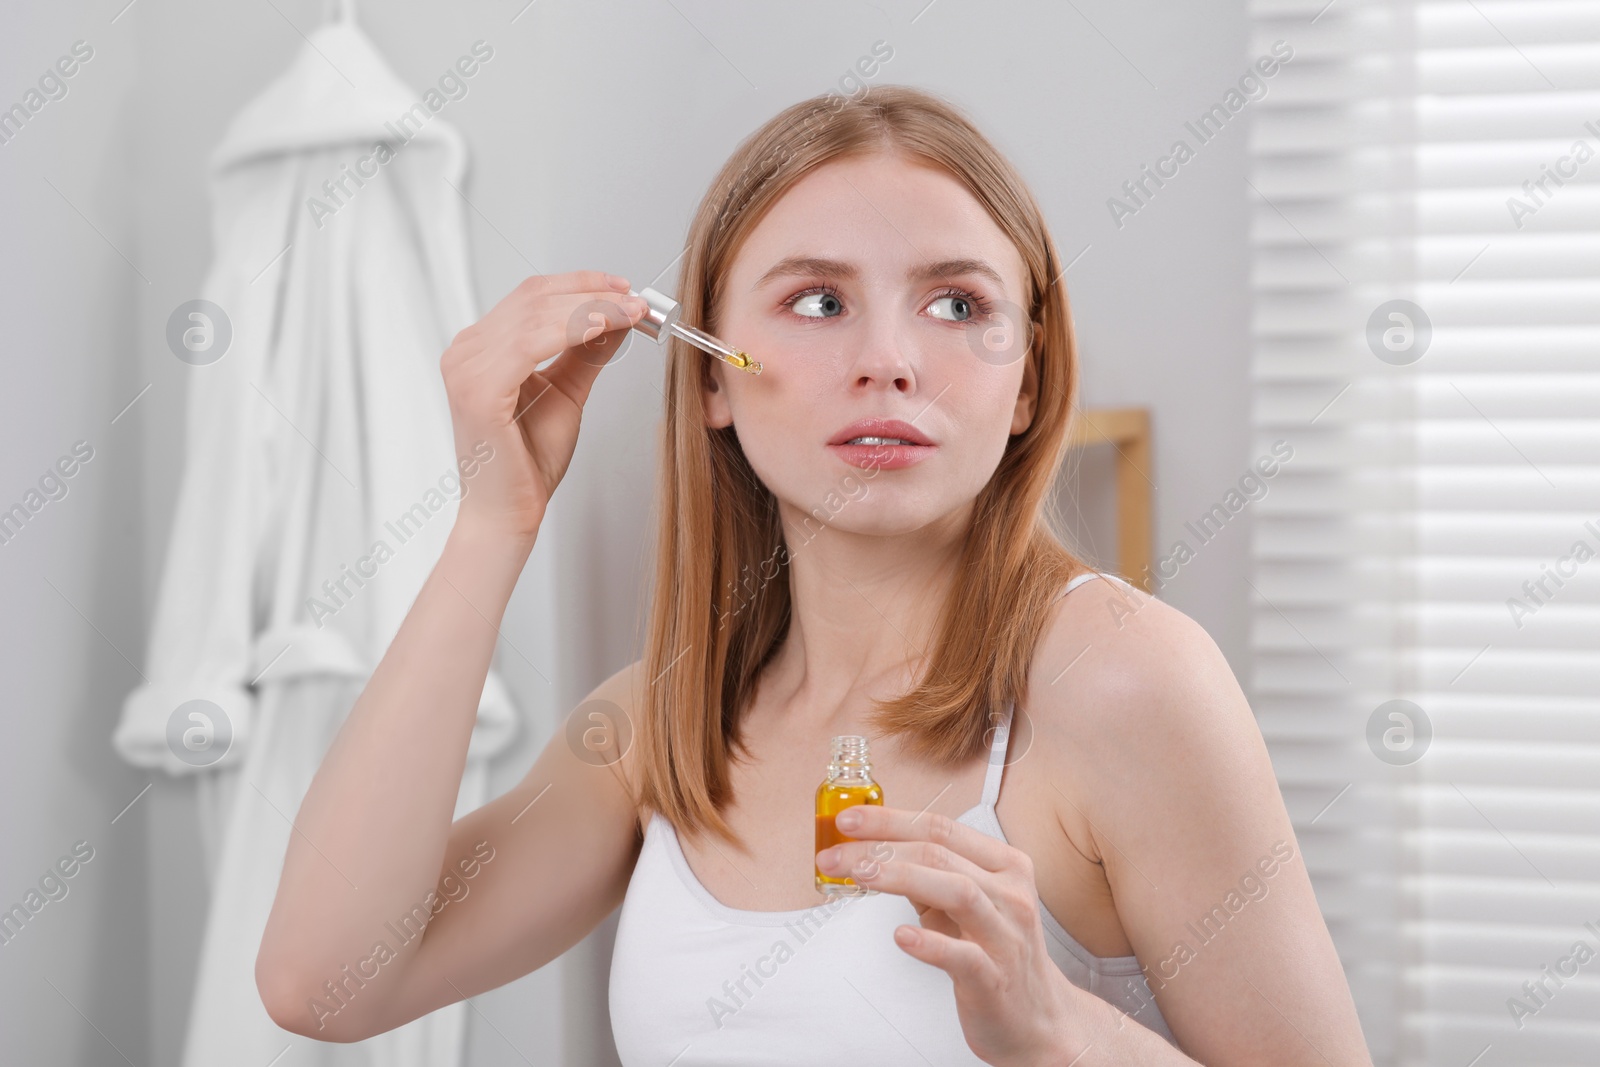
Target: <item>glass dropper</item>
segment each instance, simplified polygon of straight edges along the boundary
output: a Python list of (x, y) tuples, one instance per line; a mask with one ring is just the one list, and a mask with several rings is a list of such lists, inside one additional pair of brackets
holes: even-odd
[(762, 373), (762, 364), (751, 359), (748, 354), (699, 329), (680, 323), (681, 305), (672, 298), (648, 287), (638, 292), (629, 289), (629, 294), (644, 299), (648, 306), (647, 313), (632, 326), (658, 342), (664, 342), (666, 334), (674, 335), (733, 366), (754, 374)]

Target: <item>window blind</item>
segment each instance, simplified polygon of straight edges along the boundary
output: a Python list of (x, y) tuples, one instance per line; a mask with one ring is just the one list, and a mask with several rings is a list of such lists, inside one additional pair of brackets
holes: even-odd
[(1593, 0), (1253, 0), (1251, 57), (1284, 40), (1295, 52), (1252, 108), (1248, 189), (1252, 217), (1253, 455), (1282, 438), (1295, 450), (1255, 512), (1250, 585), (1253, 667), (1247, 683), (1310, 872), (1379, 1066), (1600, 1065), (1600, 3)]

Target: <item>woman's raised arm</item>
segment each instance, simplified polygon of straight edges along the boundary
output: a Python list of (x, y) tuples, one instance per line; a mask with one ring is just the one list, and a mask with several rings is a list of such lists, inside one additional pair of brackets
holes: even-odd
[[(597, 375), (646, 308), (627, 292), (627, 282), (596, 271), (530, 278), (455, 338), (440, 362), (450, 404), (457, 456), (487, 457), (468, 482), (444, 551), (335, 738), (301, 804), (257, 960), (257, 983), (268, 1011), (281, 1026), (326, 1040), (357, 1041), (455, 998), (498, 985), (545, 962), (592, 927), (619, 898), (631, 861), (636, 821), (616, 767), (585, 764), (556, 736), (520, 787), (451, 825), (470, 736), (502, 616), (555, 489), (571, 461), (584, 403)], [(617, 675), (597, 691), (624, 710), (632, 703), (628, 679)], [(435, 918), (411, 937), (404, 917), (423, 927), (418, 909)], [(547, 785), (551, 795), (527, 807)]]

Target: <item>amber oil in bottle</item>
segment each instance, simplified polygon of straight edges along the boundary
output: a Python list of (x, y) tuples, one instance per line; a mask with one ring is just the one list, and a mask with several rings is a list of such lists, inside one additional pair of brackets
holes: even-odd
[[(844, 735), (831, 738), (832, 753), (826, 778), (816, 792), (816, 851), (820, 852), (841, 842), (858, 840), (841, 832), (834, 823), (837, 813), (853, 804), (883, 804), (883, 789), (872, 779), (867, 737), (858, 735)], [(815, 867), (815, 882), (819, 891), (828, 896), (861, 896), (875, 894), (875, 890), (859, 885), (850, 877), (828, 874)]]

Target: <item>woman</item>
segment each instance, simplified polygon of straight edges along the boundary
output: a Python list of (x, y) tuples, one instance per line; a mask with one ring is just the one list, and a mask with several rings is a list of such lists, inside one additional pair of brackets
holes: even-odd
[[(502, 613), (574, 449), (582, 409), (596, 376), (645, 309), (624, 280), (592, 271), (529, 279), (454, 340), (442, 360), (459, 456), (493, 454), (473, 475), (445, 551), (324, 760), (301, 808), (256, 968), (263, 1000), (280, 1026), (324, 1040), (355, 1041), (524, 975), (561, 954), (622, 903), (611, 981), (612, 1023), (625, 1064), (825, 1061), (831, 1053), (898, 1063), (1370, 1064), (1358, 1020), (1250, 710), (1217, 646), (1190, 618), (1114, 578), (1089, 571), (1050, 533), (1043, 510), (1063, 457), (1079, 383), (1060, 260), (1037, 205), (1014, 170), (961, 114), (923, 91), (888, 86), (797, 103), (755, 132), (723, 167), (692, 223), (679, 294), (686, 318), (748, 350), (766, 369), (751, 376), (673, 340), (668, 356), (656, 578), (645, 656), (597, 686), (515, 789), (451, 824), (468, 738)], [(886, 805), (867, 808), (837, 856), (813, 853), (813, 800), (835, 734), (867, 734)], [(822, 906), (812, 865), (879, 891)], [(389, 937), (396, 916), (416, 916), (419, 936)]]

